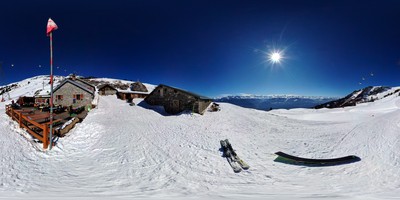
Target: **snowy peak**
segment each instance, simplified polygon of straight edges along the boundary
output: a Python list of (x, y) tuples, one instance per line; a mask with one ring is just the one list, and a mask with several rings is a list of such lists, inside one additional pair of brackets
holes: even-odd
[[(7, 100), (16, 99), (21, 96), (33, 96), (39, 94), (49, 94), (50, 92), (50, 76), (48, 75), (40, 75), (42, 76), (37, 76), (30, 78), (25, 79), (21, 81), (9, 84), (4, 86), (0, 86), (0, 90), (1, 98), (7, 101)], [(65, 78), (61, 76), (54, 76), (54, 84), (56, 85)]]
[(125, 80), (116, 79), (108, 78), (104, 78), (86, 77), (88, 78), (84, 78), (84, 80), (99, 88), (100, 87), (107, 84), (115, 88), (120, 91), (131, 91), (131, 85), (135, 83), (139, 83), (144, 85), (148, 92), (149, 94), (156, 86), (156, 85), (144, 83), (140, 83), (138, 80), (137, 82)]
[(337, 100), (332, 101), (316, 106), (315, 108), (319, 109), (320, 108), (336, 108), (341, 107), (354, 106), (361, 103), (372, 102), (393, 95), (398, 95), (399, 91), (400, 91), (400, 87), (396, 87), (374, 86), (370, 86), (368, 87), (354, 91), (345, 97)]

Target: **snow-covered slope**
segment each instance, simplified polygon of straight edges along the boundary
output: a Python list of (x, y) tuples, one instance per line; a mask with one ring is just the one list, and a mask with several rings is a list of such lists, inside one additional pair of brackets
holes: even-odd
[[(136, 99), (137, 106), (131, 106), (113, 96), (100, 97), (98, 107), (92, 111), (82, 123), (77, 125), (66, 137), (60, 139), (56, 147), (51, 151), (41, 151), (39, 145), (31, 142), (28, 135), (4, 114), (4, 103), (0, 103), (0, 165), (1, 169), (0, 184), (0, 197), (8, 199), (204, 199), (381, 199), (397, 198), (400, 191), (400, 134), (400, 97), (394, 95), (376, 101), (346, 108), (313, 110), (309, 109), (275, 110), (267, 112), (239, 107), (231, 104), (221, 103), (221, 112), (208, 112), (203, 115), (184, 114), (173, 116), (163, 115)], [(329, 167), (303, 167), (274, 162), (276, 150), (303, 157), (318, 158), (330, 158), (352, 155), (358, 155), (362, 160), (356, 163)], [(221, 157), (219, 140), (229, 138), (238, 155), (252, 167), (248, 170), (237, 174), (233, 172), (226, 160)]]
[(399, 95), (400, 87), (392, 87), (374, 86), (370, 86), (368, 87), (354, 91), (345, 97), (337, 100), (331, 101), (320, 105), (314, 106), (317, 108), (336, 108), (349, 106), (353, 106), (360, 103), (371, 102), (384, 98), (391, 95)]
[[(130, 91), (130, 87), (129, 86), (133, 83), (135, 83), (132, 81), (124, 80), (108, 78), (91, 78), (85, 80), (93, 84), (98, 87), (104, 84), (108, 84), (112, 85), (117, 86), (116, 89), (118, 89), (120, 91)], [(149, 93), (155, 89), (156, 85), (145, 83), (143, 83), (144, 87), (145, 85), (148, 91), (147, 93)], [(119, 88), (118, 86), (122, 87), (124, 88)]]
[[(30, 78), (28, 78), (19, 82), (9, 84), (5, 86), (1, 86), (0, 88), (4, 88), (4, 93), (6, 90), (7, 86), (9, 86), (11, 91), (8, 91), (9, 95), (4, 94), (4, 99), (7, 101), (11, 101), (12, 99), (17, 100), (19, 97), (24, 96), (33, 96), (36, 94), (34, 93), (49, 94), (50, 92), (50, 83), (49, 85), (50, 77), (47, 75), (41, 75), (43, 76), (38, 76)], [(60, 76), (54, 76), (54, 85), (56, 86), (60, 81), (64, 79), (64, 77)]]

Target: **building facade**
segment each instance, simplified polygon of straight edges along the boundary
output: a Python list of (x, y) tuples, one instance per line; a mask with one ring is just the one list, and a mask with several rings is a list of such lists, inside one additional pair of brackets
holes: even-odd
[(117, 94), (117, 89), (116, 89), (110, 85), (106, 84), (104, 85), (99, 87), (98, 90), (100, 95), (113, 95)]
[(146, 102), (151, 105), (156, 105), (163, 106), (166, 112), (170, 114), (176, 114), (186, 110), (189, 110), (196, 113), (203, 114), (207, 108), (212, 102), (210, 98), (196, 94), (180, 89), (165, 85), (161, 84), (154, 89), (145, 99)]
[(128, 90), (118, 90), (117, 95), (118, 98), (124, 100), (131, 100), (137, 98), (146, 98), (149, 94), (148, 90), (145, 85), (138, 81), (136, 82), (131, 84)]
[(132, 99), (139, 98), (146, 98), (148, 95), (149, 94), (144, 92), (130, 91), (118, 91), (117, 93), (117, 97), (122, 100)]
[(74, 81), (70, 79), (67, 79), (62, 82), (54, 89), (53, 94), (53, 101), (54, 105), (59, 105), (68, 107), (71, 106), (74, 108), (90, 105), (93, 100), (94, 96), (94, 91), (93, 91), (86, 86), (76, 81)]
[(45, 105), (45, 106), (49, 105), (50, 97), (50, 95), (40, 94), (39, 95), (35, 95), (35, 106), (40, 106)]

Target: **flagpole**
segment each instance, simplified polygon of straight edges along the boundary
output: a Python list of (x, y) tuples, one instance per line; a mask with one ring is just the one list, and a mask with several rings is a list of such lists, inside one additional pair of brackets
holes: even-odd
[(50, 68), (50, 81), (51, 85), (50, 92), (50, 125), (49, 142), (49, 150), (51, 150), (53, 145), (52, 142), (53, 123), (53, 56), (52, 39), (52, 32), (50, 32)]

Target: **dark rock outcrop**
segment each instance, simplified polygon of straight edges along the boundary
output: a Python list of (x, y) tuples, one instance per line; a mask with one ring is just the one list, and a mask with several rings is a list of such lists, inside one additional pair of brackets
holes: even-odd
[(351, 106), (355, 106), (356, 104), (368, 102), (372, 102), (376, 100), (376, 95), (391, 89), (391, 87), (385, 87), (381, 86), (377, 87), (370, 86), (363, 89), (358, 90), (354, 91), (345, 97), (337, 100), (332, 101), (322, 104), (315, 106), (314, 108), (318, 109), (323, 108), (335, 108)]

